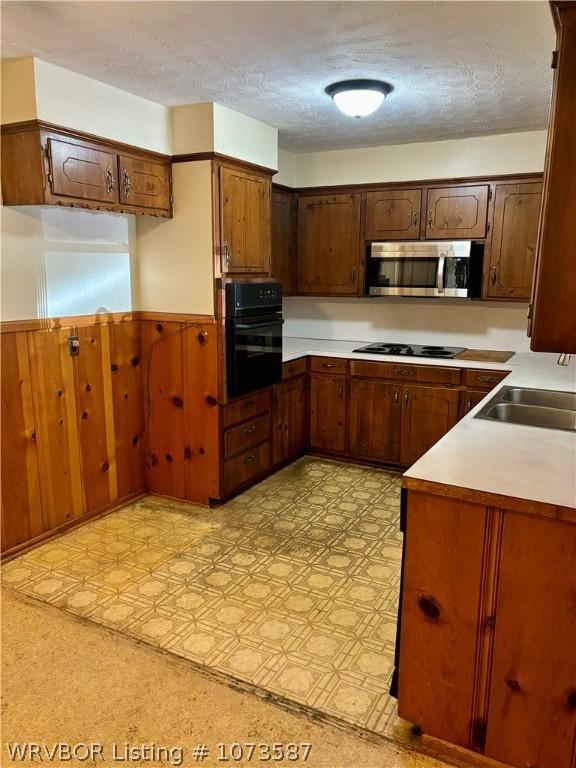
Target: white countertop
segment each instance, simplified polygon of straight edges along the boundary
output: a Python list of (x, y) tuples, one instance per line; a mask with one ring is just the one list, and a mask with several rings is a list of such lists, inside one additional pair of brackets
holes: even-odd
[[(435, 445), (404, 474), (409, 477), (486, 492), (568, 507), (576, 509), (576, 433), (572, 432), (525, 426), (474, 418), (489, 397), (493, 397), (501, 386), (513, 385), (542, 389), (576, 391), (576, 358), (567, 366), (557, 366), (557, 354), (531, 353), (516, 353), (507, 363), (415, 358), (409, 361), (419, 365), (436, 365), (511, 371), (504, 381), (488, 394), (485, 400), (473, 409)], [(308, 355), (327, 356), (376, 361), (406, 362), (406, 357), (353, 353), (354, 349), (369, 343), (284, 337), (284, 362)]]

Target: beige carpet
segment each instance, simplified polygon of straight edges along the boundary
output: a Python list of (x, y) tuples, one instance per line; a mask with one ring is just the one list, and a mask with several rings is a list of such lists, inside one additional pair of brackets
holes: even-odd
[[(309, 760), (279, 763), (312, 768), (443, 768), (444, 763), (385, 742), (377, 744), (287, 711), (210, 679), (184, 660), (42, 603), (38, 603), (11, 591), (6, 591), (2, 607), (2, 739), (7, 743), (30, 740), (51, 745), (57, 742), (101, 742), (107, 762), (44, 762), (56, 768), (76, 768), (99, 765), (170, 767), (171, 763), (113, 763), (110, 759), (112, 744), (152, 744), (184, 750), (183, 766), (264, 765), (258, 762), (219, 763), (217, 743), (312, 743)], [(202, 743), (209, 748), (209, 756), (201, 762), (193, 759), (193, 749)], [(40, 762), (9, 762), (4, 747), (0, 764), (32, 768)]]
[(183, 657), (242, 686), (316, 712), (326, 720), (382, 735), (407, 745), (414, 743), (407, 724), (397, 719), (395, 701), (387, 695), (393, 664), (402, 536), (398, 532), (399, 476), (382, 470), (305, 458), (271, 477), (214, 512), (152, 496), (62, 536), (5, 565), (2, 580), (19, 591)]

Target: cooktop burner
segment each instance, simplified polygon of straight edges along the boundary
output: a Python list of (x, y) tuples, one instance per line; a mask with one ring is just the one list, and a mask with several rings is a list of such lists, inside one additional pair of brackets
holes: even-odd
[(433, 345), (411, 345), (395, 343), (374, 343), (369, 345), (353, 350), (358, 353), (362, 352), (374, 354), (422, 357), (431, 357), (448, 359), (454, 357), (465, 350), (466, 348), (437, 346)]

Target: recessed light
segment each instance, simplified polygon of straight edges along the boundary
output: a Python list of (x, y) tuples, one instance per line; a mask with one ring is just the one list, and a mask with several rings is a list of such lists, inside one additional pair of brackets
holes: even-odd
[(359, 118), (370, 115), (378, 109), (387, 95), (393, 90), (393, 86), (386, 82), (368, 79), (359, 79), (338, 82), (327, 86), (325, 91), (333, 100), (338, 108), (346, 115)]

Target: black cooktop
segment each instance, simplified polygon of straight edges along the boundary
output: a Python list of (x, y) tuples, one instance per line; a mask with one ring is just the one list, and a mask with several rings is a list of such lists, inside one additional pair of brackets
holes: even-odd
[(445, 359), (452, 358), (464, 351), (467, 348), (410, 344), (412, 345), (393, 343), (375, 343), (353, 350), (354, 352), (387, 355), (394, 355), (412, 357), (422, 357), (441, 358)]

